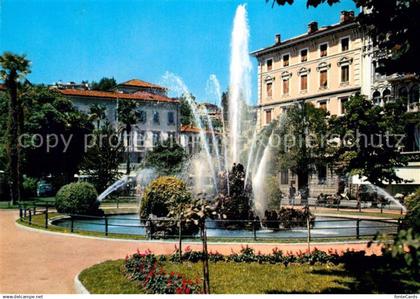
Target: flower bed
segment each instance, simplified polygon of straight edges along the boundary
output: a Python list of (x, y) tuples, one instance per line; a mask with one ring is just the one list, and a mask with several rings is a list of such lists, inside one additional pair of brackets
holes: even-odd
[[(139, 282), (146, 292), (154, 294), (198, 294), (202, 292), (201, 285), (202, 282), (200, 278), (190, 279), (179, 273), (172, 272), (168, 273), (162, 266), (163, 262), (169, 261), (175, 263), (180, 262), (179, 252), (175, 246), (175, 252), (169, 256), (157, 256), (148, 250), (143, 253), (139, 251), (131, 256), (127, 256), (123, 268), (125, 274), (131, 280)], [(210, 262), (237, 263), (282, 264), (287, 267), (290, 264), (308, 264), (310, 265), (331, 263), (337, 265), (345, 261), (348, 262), (365, 256), (365, 252), (358, 252), (348, 251), (340, 253), (330, 250), (329, 253), (316, 249), (310, 252), (299, 252), (295, 254), (288, 252), (284, 253), (276, 248), (274, 248), (271, 254), (263, 254), (260, 252), (255, 253), (255, 250), (245, 245), (238, 253), (233, 252), (229, 255), (225, 256), (217, 252), (210, 252), (208, 258)], [(182, 255), (182, 260), (187, 262), (196, 263), (202, 261), (204, 257), (202, 252), (194, 251), (187, 245)]]
[(201, 282), (198, 278), (194, 280), (185, 278), (182, 274), (171, 272), (172, 273), (167, 273), (160, 264), (161, 258), (164, 256), (156, 256), (148, 250), (142, 254), (139, 251), (131, 256), (127, 256), (124, 266), (126, 272), (129, 279), (139, 281), (146, 291), (153, 294), (197, 294), (201, 293)]
[[(300, 251), (296, 253), (288, 252), (284, 253), (277, 248), (273, 249), (271, 254), (263, 254), (260, 252), (255, 253), (254, 249), (247, 246), (243, 246), (239, 253), (233, 252), (229, 255), (225, 256), (216, 251), (216, 252), (210, 251), (208, 256), (209, 262), (225, 262), (246, 263), (257, 262), (255, 263), (283, 264), (286, 266), (291, 263), (301, 264), (306, 263), (312, 265), (316, 263), (322, 264), (331, 263), (336, 264), (366, 255), (364, 251), (359, 252), (349, 251), (339, 253), (337, 250), (329, 250), (327, 253), (316, 248), (312, 251)], [(182, 260), (185, 261), (195, 263), (203, 260), (203, 254), (199, 251), (192, 251), (188, 245), (182, 255)], [(159, 257), (163, 261), (180, 262), (179, 252), (176, 246), (174, 253), (168, 257), (164, 256)]]

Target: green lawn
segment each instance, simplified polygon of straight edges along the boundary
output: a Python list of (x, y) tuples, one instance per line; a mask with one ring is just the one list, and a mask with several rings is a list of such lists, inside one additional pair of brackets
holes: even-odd
[[(258, 294), (281, 293), (322, 293), (334, 290), (349, 291), (347, 285), (353, 282), (353, 277), (342, 275), (344, 271), (342, 266), (334, 266), (318, 265), (314, 266), (304, 265), (292, 265), (288, 267), (281, 265), (262, 265), (255, 263), (248, 264), (242, 263), (210, 263), (211, 292), (215, 294)], [(98, 294), (130, 294), (145, 293), (140, 285), (132, 281), (128, 281), (122, 273), (121, 268), (124, 262), (122, 259), (115, 261), (108, 261), (91, 267), (83, 271), (80, 276), (80, 280), (91, 293)], [(173, 271), (183, 273), (187, 273), (189, 278), (202, 277), (202, 264), (185, 262), (181, 264), (166, 262), (163, 267), (169, 272)]]
[(120, 269), (123, 264), (123, 260), (118, 260), (116, 261), (108, 261), (91, 267), (81, 272), (79, 278), (83, 285), (88, 289), (90, 293), (99, 294), (139, 294), (144, 293), (142, 289), (137, 282), (127, 280)]
[[(215, 263), (209, 262), (211, 291), (214, 294), (277, 294), (308, 293), (312, 294), (323, 293), (365, 293), (370, 294), (383, 293), (387, 294), (400, 293), (418, 293), (420, 289), (420, 283), (413, 278), (400, 273), (390, 273), (385, 265), (361, 265), (335, 265), (325, 264), (321, 265), (293, 264), (286, 267), (281, 264), (272, 265), (268, 264), (223, 262)], [(80, 280), (92, 294), (132, 294), (145, 293), (140, 284), (125, 278), (121, 268), (125, 260), (109, 261), (95, 265), (83, 271), (80, 276)], [(194, 279), (202, 276), (202, 264), (186, 262), (181, 264), (164, 261), (163, 266), (167, 272), (172, 271), (182, 273), (187, 277)]]

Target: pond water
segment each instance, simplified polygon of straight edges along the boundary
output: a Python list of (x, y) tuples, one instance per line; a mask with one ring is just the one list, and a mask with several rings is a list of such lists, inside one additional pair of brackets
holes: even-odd
[[(357, 229), (357, 220), (348, 218), (324, 217), (317, 216), (311, 232), (311, 237), (316, 238), (355, 237)], [(136, 235), (146, 235), (146, 230), (143, 223), (140, 220), (138, 214), (125, 214), (123, 215), (112, 215), (108, 216), (108, 232), (112, 233)], [(395, 233), (397, 230), (397, 223), (381, 220), (362, 220), (359, 224), (359, 236), (374, 236), (377, 232), (386, 233)], [(267, 229), (261, 229), (256, 232), (257, 238), (262, 239), (278, 239), (307, 238), (307, 229), (303, 227), (301, 228), (295, 228), (288, 230), (275, 231)], [(218, 228), (216, 223), (211, 220), (207, 222), (207, 233), (208, 237), (232, 238), (253, 238), (253, 231), (241, 229), (233, 230)], [(78, 230), (98, 232), (105, 232), (105, 220), (96, 218), (74, 219), (74, 230)], [(67, 218), (52, 221), (54, 225), (69, 228), (71, 227), (71, 220)]]

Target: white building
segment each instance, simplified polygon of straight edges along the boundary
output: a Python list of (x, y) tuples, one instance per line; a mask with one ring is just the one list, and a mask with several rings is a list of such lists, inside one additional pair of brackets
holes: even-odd
[(98, 104), (106, 108), (105, 113), (106, 120), (117, 128), (122, 125), (118, 121), (118, 106), (121, 101), (132, 100), (138, 102), (138, 109), (140, 113), (140, 122), (133, 127), (133, 147), (130, 151), (130, 158), (133, 163), (140, 163), (143, 158), (146, 151), (152, 149), (156, 144), (169, 138), (175, 140), (179, 140), (179, 101), (170, 98), (166, 95), (167, 89), (158, 85), (135, 79), (119, 84), (113, 91), (98, 91), (79, 88), (66, 88), (62, 89), (58, 87), (58, 91), (72, 101), (75, 106), (81, 111), (88, 113), (92, 105)]

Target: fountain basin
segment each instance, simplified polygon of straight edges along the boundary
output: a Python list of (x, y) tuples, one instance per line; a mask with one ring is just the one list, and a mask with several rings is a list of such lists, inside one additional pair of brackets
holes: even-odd
[[(318, 216), (315, 221), (314, 226), (311, 230), (311, 238), (352, 238), (356, 237), (357, 231), (357, 219), (329, 217), (324, 217)], [(142, 235), (146, 236), (146, 230), (145, 223), (140, 221), (138, 214), (128, 214), (120, 215), (111, 215), (107, 217), (109, 233), (122, 234), (137, 236)], [(389, 220), (364, 219), (359, 221), (359, 236), (374, 236), (377, 232), (384, 233), (393, 234), (397, 232), (397, 222)], [(274, 231), (266, 229), (257, 230), (256, 235), (258, 239), (280, 239), (299, 239), (307, 237), (307, 229), (304, 227), (285, 230)], [(224, 238), (254, 238), (254, 231), (240, 229), (236, 230), (218, 228), (215, 222), (210, 219), (207, 223), (207, 233), (208, 237)], [(105, 220), (102, 218), (73, 219), (73, 226), (75, 231), (80, 231), (105, 232)], [(51, 224), (62, 227), (71, 228), (71, 221), (69, 217), (55, 220)]]

